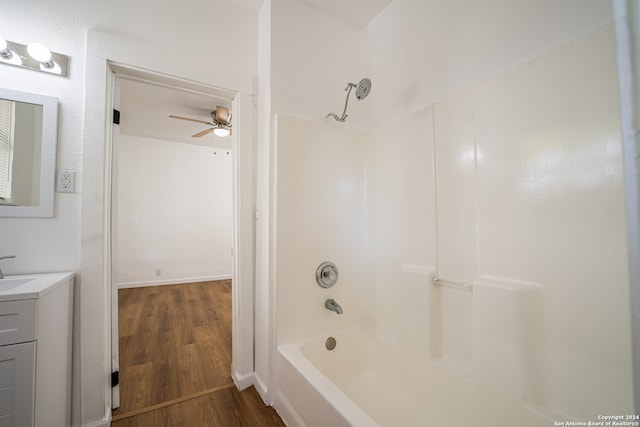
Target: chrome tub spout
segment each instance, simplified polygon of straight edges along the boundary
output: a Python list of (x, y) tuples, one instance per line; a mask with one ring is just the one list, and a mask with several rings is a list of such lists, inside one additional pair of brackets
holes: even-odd
[(328, 310), (336, 312), (338, 314), (342, 314), (343, 312), (342, 307), (333, 299), (327, 299), (325, 302), (325, 306)]

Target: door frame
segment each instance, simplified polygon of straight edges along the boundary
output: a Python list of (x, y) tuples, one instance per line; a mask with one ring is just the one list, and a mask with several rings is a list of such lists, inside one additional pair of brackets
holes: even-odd
[[(242, 148), (240, 142), (243, 135), (243, 124), (251, 122), (242, 118), (248, 112), (240, 106), (242, 101), (238, 92), (176, 77), (141, 69), (133, 66), (107, 61), (108, 71), (106, 112), (111, 116), (117, 99), (117, 79), (128, 78), (143, 80), (147, 83), (174, 87), (181, 90), (188, 90), (231, 100), (234, 120), (234, 128), (232, 143), (233, 158), (232, 167), (233, 242), (232, 247), (232, 350), (231, 375), (236, 386), (241, 390), (253, 385), (253, 256), (245, 257), (253, 252), (252, 243), (247, 251), (247, 234), (253, 242), (253, 213), (252, 204), (248, 205), (251, 210), (247, 213), (246, 200), (241, 199), (242, 183), (246, 184), (247, 178), (240, 175), (252, 164), (251, 158), (252, 152)], [(116, 260), (114, 256), (117, 250), (113, 245), (113, 233), (116, 229), (114, 223), (114, 199), (117, 195), (113, 178), (117, 153), (114, 146), (113, 126), (108, 121), (106, 128), (104, 215), (105, 259), (105, 285), (108, 289), (109, 294), (117, 294)], [(107, 298), (108, 307), (106, 311), (110, 315), (109, 352), (117, 346), (117, 331), (112, 330), (117, 324), (117, 300)], [(113, 404), (113, 396), (108, 394), (109, 406)], [(251, 223), (247, 231), (247, 216)], [(114, 361), (110, 359), (110, 368)]]
[[(230, 100), (232, 104), (232, 112), (234, 119), (234, 128), (232, 143), (233, 158), (232, 171), (233, 238), (232, 252), (232, 377), (237, 387), (241, 390), (253, 384), (253, 324), (252, 293), (250, 300), (243, 298), (247, 291), (252, 289), (253, 274), (252, 269), (253, 259), (244, 259), (247, 252), (242, 237), (248, 233), (253, 241), (253, 224), (250, 230), (242, 230), (242, 215), (246, 220), (247, 213), (241, 199), (241, 182), (247, 180), (240, 176), (247, 166), (252, 164), (251, 158), (247, 163), (246, 151), (240, 145), (240, 139), (243, 135), (243, 116), (247, 111), (241, 113), (239, 93), (231, 90), (150, 71), (131, 66), (108, 61), (109, 74), (108, 85), (107, 112), (112, 112), (116, 98), (116, 80), (122, 78), (130, 78), (164, 86), (170, 86), (180, 90), (187, 90)], [(110, 126), (106, 126), (108, 130), (105, 178), (105, 237), (108, 247), (105, 251), (105, 261), (109, 268), (105, 268), (106, 280), (112, 294), (117, 292), (117, 278), (112, 276), (116, 270), (112, 267), (118, 262), (112, 256), (118, 249), (112, 247), (113, 210), (112, 202), (116, 191), (113, 187), (113, 172), (117, 155), (113, 145), (113, 133)], [(115, 302), (110, 298), (111, 329), (117, 321)], [(118, 344), (112, 340), (118, 336), (112, 329), (111, 349)], [(249, 371), (246, 363), (242, 366), (242, 360), (251, 362)], [(245, 273), (247, 265), (250, 267), (248, 277)], [(252, 311), (245, 310), (247, 303)], [(253, 218), (253, 208), (249, 213)], [(247, 325), (251, 327), (248, 335)], [(253, 181), (251, 172), (249, 181)], [(254, 252), (251, 246), (249, 254)]]
[[(106, 169), (106, 180), (107, 186), (106, 199), (109, 218), (106, 223), (109, 227), (109, 233), (106, 237), (109, 248), (106, 252), (109, 278), (112, 296), (111, 303), (111, 372), (112, 378), (116, 378), (115, 385), (112, 379), (111, 408), (116, 409), (119, 405), (120, 400), (119, 383), (119, 371), (118, 292), (119, 288), (118, 277), (118, 224), (117, 220), (118, 200), (118, 167), (120, 135), (119, 127), (120, 115), (117, 121), (112, 119), (109, 149), (111, 155), (107, 154), (107, 160), (112, 167)], [(151, 75), (132, 68), (118, 64), (110, 63), (110, 98), (112, 106), (106, 111), (120, 111), (121, 104), (120, 100), (122, 88), (121, 81), (126, 80), (134, 81), (142, 84), (166, 88), (208, 96), (219, 99), (224, 99), (231, 102), (233, 112), (236, 95), (226, 90), (206, 85), (201, 88), (185, 87), (185, 83), (178, 79), (165, 76)], [(232, 257), (232, 288), (239, 268), (238, 257), (233, 256), (236, 246), (238, 220), (236, 216), (238, 209), (233, 209), (232, 228), (233, 228), (231, 253)], [(233, 180), (232, 184), (233, 206), (238, 199), (236, 195), (238, 190), (237, 185), (238, 180)], [(232, 162), (232, 177), (236, 174), (237, 163)], [(232, 134), (232, 150), (237, 149), (237, 142)], [(234, 315), (235, 311), (232, 307), (232, 325), (237, 321)], [(234, 115), (234, 125), (238, 118)]]
[[(189, 68), (179, 61), (167, 61), (166, 52), (159, 47), (96, 30), (89, 30), (86, 42), (83, 143), (80, 187), (81, 191), (80, 266), (76, 279), (78, 292), (75, 309), (77, 315), (74, 351), (74, 418), (80, 425), (108, 426), (111, 418), (111, 325), (112, 289), (110, 279), (110, 209), (111, 183), (108, 175), (111, 165), (112, 78), (118, 70), (182, 87), (214, 90), (233, 99), (234, 131), (233, 186), (234, 250), (232, 298), (233, 321), (232, 378), (238, 389), (244, 389), (254, 383), (253, 327), (254, 238), (255, 162), (255, 129), (254, 80), (252, 76), (211, 66), (208, 59), (192, 59)], [(80, 72), (79, 62), (74, 72)], [(203, 66), (196, 66), (199, 60)]]

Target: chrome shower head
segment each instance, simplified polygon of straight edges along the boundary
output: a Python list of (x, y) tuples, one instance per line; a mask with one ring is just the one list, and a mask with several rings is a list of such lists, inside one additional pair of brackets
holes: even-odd
[(325, 116), (325, 118), (333, 117), (336, 121), (344, 122), (347, 116), (346, 112), (349, 98), (349, 96), (353, 88), (356, 88), (356, 93), (355, 95), (358, 100), (362, 100), (366, 98), (369, 94), (371, 90), (371, 80), (367, 78), (363, 78), (357, 85), (354, 83), (348, 83), (346, 88), (347, 94), (345, 101), (344, 111), (341, 117), (339, 117), (334, 113), (330, 113)]
[(356, 88), (356, 93), (355, 95), (358, 100), (362, 100), (366, 98), (369, 94), (371, 90), (371, 80), (367, 78), (363, 78), (358, 84)]

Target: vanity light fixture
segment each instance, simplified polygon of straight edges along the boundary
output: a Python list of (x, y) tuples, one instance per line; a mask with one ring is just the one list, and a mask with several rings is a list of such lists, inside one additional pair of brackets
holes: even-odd
[(22, 59), (12, 51), (7, 42), (5, 38), (0, 34), (0, 62), (18, 66), (22, 65)]
[(7, 60), (12, 58), (13, 54), (9, 48), (8, 47), (6, 39), (0, 34), (0, 57)]
[(18, 66), (61, 76), (67, 76), (68, 66), (68, 56), (50, 51), (46, 46), (41, 43), (35, 42), (31, 43), (27, 46), (6, 40), (0, 34), (0, 63), (10, 65)]

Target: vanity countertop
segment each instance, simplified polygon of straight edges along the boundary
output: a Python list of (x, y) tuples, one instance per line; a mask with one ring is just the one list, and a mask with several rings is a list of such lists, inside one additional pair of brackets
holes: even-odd
[(10, 301), (40, 298), (69, 279), (74, 277), (75, 273), (71, 272), (57, 272), (55, 273), (44, 273), (6, 276), (0, 280), (0, 301)]

